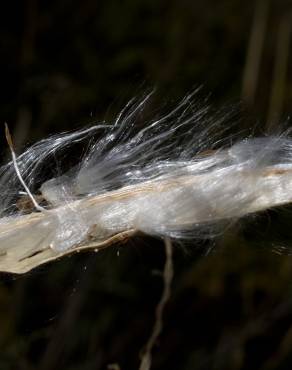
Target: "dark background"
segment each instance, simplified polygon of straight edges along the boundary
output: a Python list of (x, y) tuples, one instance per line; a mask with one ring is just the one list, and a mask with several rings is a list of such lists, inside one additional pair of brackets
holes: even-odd
[[(18, 152), (31, 143), (52, 133), (75, 128), (104, 119), (110, 121), (128, 99), (149, 87), (157, 86), (156, 102), (158, 106), (166, 101), (180, 98), (195, 87), (203, 85), (202, 95), (210, 94), (209, 101), (214, 106), (240, 104), (242, 129), (254, 124), (259, 132), (274, 131), (286, 123), (289, 127), (292, 97), (291, 44), (292, 1), (186, 0), (175, 1), (157, 0), (66, 0), (52, 1), (27, 0), (2, 2), (0, 16), (0, 113), (1, 151), (4, 157), (7, 149), (1, 125), (8, 121)], [(260, 214), (244, 221), (216, 240), (198, 241), (185, 247), (175, 246), (175, 274), (171, 300), (166, 310), (164, 330), (154, 350), (153, 369), (203, 370), (220, 369), (292, 369), (292, 262), (289, 252), (291, 245), (291, 209), (287, 207)], [(122, 370), (138, 369), (140, 352), (149, 336), (154, 319), (154, 311), (162, 289), (161, 271), (164, 263), (163, 244), (155, 239), (138, 236), (129, 242), (98, 253), (79, 254), (45, 266), (23, 276), (0, 275), (0, 369), (75, 369), (90, 370), (106, 369), (109, 364), (118, 363)]]

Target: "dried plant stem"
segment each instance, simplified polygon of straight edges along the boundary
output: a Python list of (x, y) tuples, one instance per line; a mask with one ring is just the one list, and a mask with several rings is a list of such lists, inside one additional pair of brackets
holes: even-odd
[[(88, 249), (98, 250), (109, 246), (116, 242), (122, 241), (132, 236), (137, 231), (134, 227), (114, 232), (108, 230), (101, 234), (97, 231), (92, 238), (90, 232), (87, 239), (67, 250), (56, 250), (49, 245), (45, 245), (39, 246), (38, 242), (33, 239), (35, 227), (40, 223), (44, 223), (58, 212), (60, 212), (61, 208), (54, 208), (45, 212), (36, 212), (20, 216), (2, 219), (0, 223), (0, 232), (4, 239), (9, 237), (9, 235), (31, 235), (31, 240), (36, 244), (32, 245), (23, 243), (22, 239), (18, 237), (17, 242), (13, 238), (2, 246), (0, 241), (0, 271), (16, 273), (24, 273), (44, 263), (58, 259), (66, 255)], [(207, 174), (188, 176), (182, 176), (175, 179), (165, 179), (160, 181), (148, 183), (147, 182), (129, 186), (103, 194), (80, 200), (70, 203), (75, 210), (80, 213), (87, 209), (98, 209), (102, 207), (112, 206), (115, 202), (126, 201), (142, 196), (154, 194), (162, 194), (177, 187), (200, 186), (211, 181), (213, 177), (212, 172)], [(265, 195), (254, 199), (244, 211), (228, 214), (228, 217), (237, 218), (272, 207), (292, 202), (292, 195), (289, 194), (283, 198), (275, 196), (272, 189), (270, 193), (265, 193)], [(267, 181), (280, 181), (288, 186), (291, 182), (291, 169), (288, 167), (279, 169), (275, 168), (264, 169), (255, 173), (251, 173), (245, 174), (253, 177), (259, 187)], [(218, 209), (211, 219), (206, 219), (202, 217), (199, 219), (190, 219), (198, 224), (203, 224), (207, 222), (217, 222), (226, 218), (226, 210), (222, 209)], [(186, 222), (185, 227), (190, 226), (187, 220), (180, 222)], [(98, 231), (98, 218), (95, 220)], [(179, 226), (183, 227), (184, 223)], [(244, 172), (241, 176), (245, 176)]]
[(24, 181), (17, 163), (17, 158), (14, 149), (12, 138), (7, 123), (5, 123), (5, 133), (7, 142), (11, 153), (13, 165), (17, 176), (21, 184), (26, 192), (28, 196), (31, 200), (34, 206), (37, 210), (41, 212), (46, 211), (45, 209), (38, 204), (35, 198), (28, 187)]
[(269, 0), (258, 0), (255, 7), (253, 24), (252, 24), (245, 66), (243, 76), (242, 97), (246, 103), (247, 103), (251, 106), (254, 104), (255, 96), (258, 84), (260, 64), (261, 62), (265, 38), (266, 34), (266, 30), (268, 18)]
[(287, 81), (287, 76), (289, 64), (289, 58), (291, 38), (291, 24), (292, 18), (290, 13), (282, 18), (279, 26), (276, 49), (275, 58), (274, 74), (273, 79), (270, 99), (269, 110), (267, 120), (267, 132), (272, 132), (275, 125), (279, 123), (281, 119), (281, 115), (283, 110), (283, 106), (285, 101), (285, 93)]
[(156, 308), (155, 317), (155, 321), (152, 332), (145, 347), (145, 351), (142, 357), (140, 365), (139, 370), (148, 370), (151, 368), (152, 356), (152, 351), (160, 334), (161, 334), (163, 326), (163, 316), (165, 307), (171, 296), (171, 285), (173, 277), (173, 258), (172, 243), (169, 237), (164, 238), (165, 252), (166, 257), (164, 269), (163, 274), (163, 291), (159, 302)]

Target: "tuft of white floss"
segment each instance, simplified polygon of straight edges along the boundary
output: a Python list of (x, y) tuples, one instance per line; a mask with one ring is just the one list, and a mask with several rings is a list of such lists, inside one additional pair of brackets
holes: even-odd
[[(103, 123), (75, 132), (56, 135), (36, 143), (17, 158), (17, 175), (14, 166), (16, 159), (0, 168), (0, 252), (21, 244), (25, 246), (26, 252), (45, 249), (49, 246), (56, 251), (65, 251), (92, 240), (103, 240), (120, 232), (135, 229), (151, 235), (181, 239), (209, 236), (220, 227), (249, 214), (287, 203), (292, 202), (292, 140), (286, 135), (280, 135), (236, 140), (228, 135), (228, 117), (223, 113), (212, 114), (208, 106), (202, 106), (196, 102), (196, 93), (188, 95), (173, 109), (162, 116), (143, 122), (142, 115), (151, 97), (149, 92), (141, 99), (132, 99), (111, 125)], [(18, 205), (18, 200), (24, 189), (19, 180), (21, 176), (26, 186), (25, 190), (39, 191), (47, 205), (45, 211), (27, 215)], [(75, 146), (83, 148), (83, 154), (75, 164), (72, 158)], [(43, 180), (53, 170), (57, 176)], [(72, 162), (71, 166), (65, 170), (66, 164)], [(26, 221), (29, 216), (30, 220), (29, 227)]]

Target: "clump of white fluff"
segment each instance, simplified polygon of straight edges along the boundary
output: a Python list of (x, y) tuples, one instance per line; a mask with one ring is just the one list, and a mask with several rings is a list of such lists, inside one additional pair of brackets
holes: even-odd
[[(19, 195), (23, 190), (15, 171), (15, 167), (12, 162), (0, 169), (0, 251), (21, 244), (32, 251), (50, 247), (57, 251), (64, 251), (92, 240), (103, 240), (120, 232), (134, 229), (153, 235), (182, 239), (200, 236), (202, 231), (248, 214), (292, 201), (292, 139), (282, 136), (275, 136), (243, 139), (227, 146), (229, 140), (221, 140), (228, 128), (225, 114), (211, 115), (208, 107), (197, 105), (194, 94), (188, 95), (173, 109), (162, 117), (143, 122), (142, 113), (152, 93), (130, 101), (112, 124), (104, 123), (72, 133), (56, 135), (35, 144), (17, 158), (17, 163), (23, 179), (30, 190), (39, 190), (47, 203), (46, 210), (33, 216), (25, 214), (15, 206)], [(62, 170), (58, 159), (61, 153), (67, 162), (74, 145), (84, 146), (84, 154), (72, 168), (46, 181), (42, 181), (47, 166), (52, 167), (55, 160), (56, 174)], [(26, 221), (29, 216), (30, 220), (29, 227)]]

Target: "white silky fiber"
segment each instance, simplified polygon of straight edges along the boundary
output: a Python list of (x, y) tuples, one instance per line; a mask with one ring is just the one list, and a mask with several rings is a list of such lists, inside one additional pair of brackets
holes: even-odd
[[(196, 93), (188, 95), (172, 110), (160, 117), (143, 121), (143, 112), (152, 92), (141, 98), (130, 101), (112, 124), (104, 122), (72, 133), (62, 133), (36, 143), (17, 158), (15, 163), (11, 162), (0, 169), (0, 253), (16, 247), (19, 259), (35, 251), (50, 248), (57, 252), (66, 251), (93, 240), (102, 240), (124, 231), (135, 230), (160, 237), (168, 236), (180, 240), (213, 236), (231, 222), (247, 215), (292, 201), (292, 141), (288, 134), (270, 136), (237, 138), (228, 136), (228, 116), (222, 113), (212, 114), (207, 106), (196, 103)], [(16, 173), (16, 165), (26, 185), (43, 205), (43, 211), (21, 207), (19, 199), (28, 198)], [(74, 145), (83, 148), (81, 157), (65, 170), (63, 164), (71, 163), (70, 157), (74, 151)], [(47, 178), (46, 165), (55, 165), (55, 177)]]

